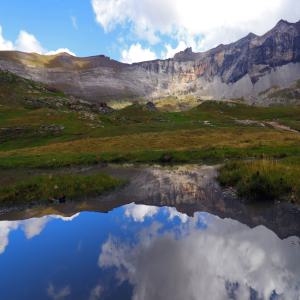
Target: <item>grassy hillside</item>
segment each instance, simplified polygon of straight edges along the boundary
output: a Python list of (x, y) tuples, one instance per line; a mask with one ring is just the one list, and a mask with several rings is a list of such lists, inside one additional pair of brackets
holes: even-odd
[[(119, 110), (103, 112), (99, 107), (71, 97), (38, 83), (23, 79), (6, 72), (0, 72), (0, 165), (1, 169), (28, 167), (58, 167), (81, 164), (89, 164), (101, 162), (157, 162), (161, 163), (192, 162), (222, 162), (235, 159), (270, 159), (274, 160), (291, 159), (299, 166), (300, 148), (300, 106), (253, 107), (237, 102), (225, 102), (207, 101), (189, 110), (173, 112), (163, 106), (161, 111), (141, 104), (134, 104)], [(171, 99), (166, 99), (169, 106)]]

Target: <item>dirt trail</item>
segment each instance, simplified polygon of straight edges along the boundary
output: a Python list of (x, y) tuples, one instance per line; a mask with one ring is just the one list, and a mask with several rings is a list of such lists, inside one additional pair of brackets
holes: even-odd
[(275, 129), (288, 131), (290, 132), (297, 133), (299, 134), (300, 132), (289, 127), (290, 126), (283, 125), (277, 122), (273, 121), (271, 122), (267, 122), (265, 123), (271, 126)]
[(252, 126), (254, 125), (262, 127), (269, 126), (270, 126), (274, 129), (281, 130), (283, 130), (295, 133), (300, 133), (298, 130), (293, 129), (290, 127), (279, 123), (275, 121), (266, 121), (248, 120), (240, 120), (236, 119), (235, 121), (237, 124), (244, 125)]

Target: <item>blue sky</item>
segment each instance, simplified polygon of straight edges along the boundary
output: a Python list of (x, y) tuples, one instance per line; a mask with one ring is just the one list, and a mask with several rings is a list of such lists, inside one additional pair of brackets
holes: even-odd
[(0, 50), (17, 50), (47, 54), (56, 51), (69, 51), (78, 56), (86, 56), (104, 54), (118, 60), (130, 62), (159, 58), (171, 57), (177, 52), (191, 45), (195, 51), (203, 51), (222, 43), (232, 42), (250, 32), (262, 34), (273, 27), (281, 17), (290, 21), (296, 21), (300, 19), (300, 0), (150, 0), (22, 0), (3, 0), (0, 4)]
[(0, 8), (0, 23), (5, 39), (16, 41), (20, 30), (25, 30), (34, 35), (45, 48), (52, 50), (62, 48), (68, 48), (79, 56), (85, 56), (103, 53), (109, 53), (116, 58), (119, 56), (118, 49), (113, 49), (114, 44), (112, 41), (116, 40), (117, 36), (117, 32), (105, 33), (103, 29), (95, 21), (95, 16), (90, 1), (80, 0), (11, 0), (7, 1), (1, 1)]

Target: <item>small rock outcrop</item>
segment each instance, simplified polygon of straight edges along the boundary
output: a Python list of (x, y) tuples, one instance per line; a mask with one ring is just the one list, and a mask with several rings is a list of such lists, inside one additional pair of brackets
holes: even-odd
[(157, 111), (157, 108), (153, 102), (150, 101), (146, 103), (146, 109), (153, 112)]

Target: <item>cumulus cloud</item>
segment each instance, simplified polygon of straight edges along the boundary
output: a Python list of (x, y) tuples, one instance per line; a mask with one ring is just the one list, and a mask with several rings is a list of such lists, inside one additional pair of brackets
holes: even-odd
[(0, 25), (0, 50), (13, 50), (14, 48), (14, 46), (12, 42), (5, 39), (3, 35), (2, 28)]
[(44, 217), (40, 218), (35, 218), (24, 221), (21, 223), (26, 237), (27, 239), (31, 239), (36, 236), (37, 236), (42, 232), (46, 225), (50, 220), (51, 219), (47, 217)]
[(97, 22), (103, 27), (105, 31), (109, 31), (115, 28), (116, 25), (120, 24), (124, 24), (127, 22), (131, 23), (132, 29), (139, 37), (147, 39), (150, 43), (157, 43), (160, 38), (156, 35), (156, 31), (164, 32), (166, 33), (171, 31), (172, 24), (171, 20), (176, 18), (175, 12), (172, 8), (173, 0), (167, 0), (162, 1), (158, 0), (92, 0), (92, 4), (96, 17)]
[(36, 37), (32, 34), (24, 30), (20, 31), (17, 38), (15, 42), (8, 40), (5, 39), (3, 35), (2, 28), (0, 25), (0, 51), (3, 50), (16, 50), (31, 53), (35, 53), (48, 55), (52, 55), (64, 52), (68, 53), (76, 57), (75, 53), (66, 48), (60, 48), (56, 50), (52, 51), (49, 51), (43, 47)]
[(144, 221), (146, 217), (152, 217), (158, 212), (159, 208), (154, 206), (142, 205), (137, 205), (133, 203), (132, 204), (126, 205), (125, 208), (125, 214), (127, 217), (131, 217), (134, 221), (138, 222), (142, 222)]
[(31, 34), (23, 30), (21, 30), (15, 44), (15, 48), (20, 51), (27, 52), (33, 52), (41, 54), (45, 52), (45, 50), (41, 45), (40, 43), (33, 34)]
[(129, 49), (124, 49), (121, 53), (121, 58), (122, 62), (127, 63), (131, 63), (144, 61), (153, 60), (157, 58), (155, 53), (148, 48), (144, 48), (141, 46), (142, 45), (138, 43), (136, 44), (131, 45)]
[(251, 290), (256, 291), (258, 299), (271, 299), (274, 292), (278, 295), (278, 299), (297, 299), (299, 294), (300, 276), (300, 264), (295, 262), (300, 262), (299, 238), (291, 237), (285, 240), (280, 240), (273, 232), (262, 226), (252, 229), (236, 221), (210, 216), (210, 222), (208, 228), (200, 231), (196, 226), (184, 226), (189, 229), (179, 238), (170, 232), (159, 234), (146, 242), (142, 239), (135, 245), (125, 243), (111, 236), (103, 246), (99, 258), (98, 263), (101, 268), (112, 267), (116, 269), (116, 275), (119, 280), (127, 280), (134, 286), (133, 299), (165, 299), (210, 299), (221, 300), (230, 298), (239, 299), (250, 299)]
[(111, 31), (118, 25), (125, 26), (129, 26), (134, 33), (141, 39), (145, 39), (152, 44), (159, 42), (162, 35), (167, 35), (173, 38), (179, 42), (183, 41), (189, 45), (195, 44), (196, 50), (205, 50), (218, 44), (231, 42), (253, 31), (257, 34), (262, 34), (273, 27), (281, 17), (290, 21), (298, 21), (300, 17), (299, 13), (300, 9), (300, 2), (296, 0), (212, 0), (166, 0), (162, 1), (158, 0), (92, 0), (92, 6), (96, 17), (96, 21), (103, 27), (105, 31)]

